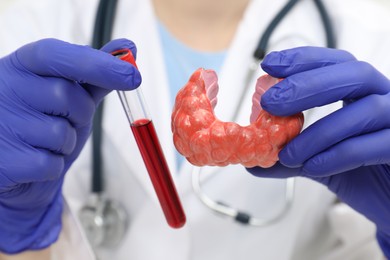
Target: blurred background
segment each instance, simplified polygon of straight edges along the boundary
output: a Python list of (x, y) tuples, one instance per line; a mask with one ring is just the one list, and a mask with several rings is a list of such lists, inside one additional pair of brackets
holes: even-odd
[[(15, 0), (0, 0), (0, 11), (7, 7), (7, 5), (8, 5), (14, 1), (17, 1)], [(390, 9), (390, 0), (370, 0), (372, 1), (376, 1), (380, 2), (387, 3)], [(35, 0), (31, 0), (33, 1)]]
[(0, 0), (0, 10), (4, 10), (2, 9), (6, 8), (6, 6), (16, 0)]

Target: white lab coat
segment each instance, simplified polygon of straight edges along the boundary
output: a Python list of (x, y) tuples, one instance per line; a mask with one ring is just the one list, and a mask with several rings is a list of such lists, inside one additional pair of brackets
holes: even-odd
[[(297, 179), (294, 201), (291, 209), (285, 217), (277, 223), (266, 227), (258, 228), (243, 226), (213, 213), (198, 200), (191, 189), (191, 167), (187, 162), (177, 171), (170, 127), (169, 88), (153, 9), (150, 1), (120, 0), (115, 23), (114, 38), (130, 38), (138, 45), (138, 65), (143, 77), (142, 88), (187, 216), (187, 223), (182, 229), (174, 230), (167, 225), (118, 99), (116, 92), (108, 96), (105, 109), (103, 150), (105, 160), (107, 196), (121, 202), (126, 208), (130, 217), (130, 225), (123, 242), (115, 250), (103, 250), (101, 259), (122, 260), (126, 259), (141, 260), (167, 259), (179, 260), (294, 259), (378, 259), (382, 256), (376, 243), (374, 225), (344, 205), (334, 206), (335, 196), (321, 185), (304, 178)], [(54, 37), (80, 44), (90, 43), (97, 0), (36, 0), (23, 1), (1, 16), (0, 49), (2, 54), (10, 52), (22, 44), (45, 37)], [(390, 73), (390, 64), (386, 52), (390, 42), (390, 11), (373, 0), (326, 0), (336, 30), (338, 47), (350, 51), (360, 59), (368, 61), (385, 73)], [(248, 124), (252, 92), (248, 92), (244, 104), (238, 106), (237, 101), (251, 55), (262, 32), (286, 1), (282, 0), (267, 1), (253, 0), (248, 8), (229, 49), (219, 77), (220, 88), (216, 113), (221, 120), (228, 121), (239, 106), (240, 112), (240, 124)], [(202, 176), (204, 180), (203, 187), (210, 196), (255, 212), (257, 216), (268, 217), (283, 205), (284, 180), (259, 179), (247, 174), (241, 166), (222, 168), (206, 168)], [(54, 247), (58, 259), (88, 259), (88, 246), (84, 245), (85, 240), (79, 230), (75, 216), (90, 194), (90, 142), (86, 147), (67, 175), (64, 192), (73, 213), (64, 214), (65, 226), (61, 237)], [(305, 0), (300, 2), (280, 25), (272, 36), (270, 46), (273, 51), (303, 45), (324, 46), (325, 38), (323, 27), (312, 1)], [(340, 106), (334, 105), (316, 109), (305, 113), (305, 125), (309, 124)], [(259, 70), (257, 76), (264, 73)]]

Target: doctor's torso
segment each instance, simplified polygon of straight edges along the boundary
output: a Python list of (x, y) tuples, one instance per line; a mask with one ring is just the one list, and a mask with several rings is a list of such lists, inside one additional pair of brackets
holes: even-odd
[[(118, 200), (126, 207), (130, 222), (125, 238), (117, 249), (102, 251), (103, 259), (181, 259), (207, 260), (212, 259), (319, 259), (332, 248), (341, 252), (344, 248), (335, 246), (339, 238), (330, 225), (328, 214), (336, 198), (324, 187), (311, 181), (299, 178), (296, 182), (296, 192), (291, 210), (278, 222), (269, 226), (258, 228), (244, 226), (215, 214), (208, 209), (196, 198), (191, 186), (191, 165), (184, 161), (178, 170), (170, 125), (171, 107), (167, 73), (156, 19), (150, 1), (121, 0), (118, 5), (113, 38), (127, 38), (133, 40), (138, 48), (137, 63), (143, 78), (142, 88), (164, 152), (187, 216), (185, 228), (174, 230), (167, 225), (116, 93), (109, 94), (105, 102), (103, 129), (103, 151), (106, 193), (108, 197)], [(230, 121), (235, 111), (239, 109), (239, 124), (248, 124), (253, 90), (247, 91), (243, 105), (237, 103), (253, 51), (264, 29), (286, 2), (281, 0), (269, 2), (253, 0), (247, 9), (228, 50), (219, 75), (219, 90), (216, 114), (221, 120)], [(8, 22), (8, 28), (0, 33), (5, 42), (0, 45), (4, 54), (25, 43), (45, 37), (55, 37), (75, 43), (86, 44), (90, 43), (97, 1), (54, 1), (36, 0), (34, 6), (35, 14), (22, 15), (17, 24)], [(257, 216), (267, 218), (284, 205), (285, 180), (258, 179), (245, 172), (239, 165), (223, 168), (205, 168), (202, 174), (204, 191), (213, 198), (250, 211)], [(312, 1), (301, 1), (280, 25), (271, 38), (270, 49), (276, 50), (305, 45), (325, 46), (325, 34), (318, 14)], [(366, 25), (357, 26), (360, 17), (354, 14), (342, 17), (350, 2), (328, 0), (329, 11), (333, 17), (338, 37), (338, 47), (350, 51), (360, 59), (370, 61), (385, 73), (390, 72), (390, 65), (381, 61), (380, 55), (373, 52), (379, 41), (379, 36), (368, 30), (366, 34), (377, 39), (364, 37)], [(80, 157), (74, 164), (68, 174), (64, 189), (67, 200), (76, 214), (90, 194), (91, 144), (87, 144)], [(305, 113), (305, 123), (310, 124), (340, 105), (336, 104), (331, 107), (321, 108)], [(362, 0), (354, 4), (356, 9), (366, 7), (376, 10), (376, 5)], [(4, 16), (4, 21), (14, 21), (11, 17)], [(258, 77), (263, 73), (259, 68)], [(254, 87), (256, 78), (251, 81)], [(26, 33), (18, 35), (21, 30)]]

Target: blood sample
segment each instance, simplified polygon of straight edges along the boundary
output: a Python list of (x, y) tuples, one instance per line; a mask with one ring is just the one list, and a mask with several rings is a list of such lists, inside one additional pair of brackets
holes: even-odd
[(156, 193), (159, 199), (166, 218), (169, 225), (175, 228), (181, 227), (185, 221), (185, 215), (181, 209), (181, 205), (177, 195), (175, 195), (176, 191), (165, 159), (162, 155), (162, 150), (157, 138), (157, 135), (152, 121), (145, 119), (140, 119), (131, 124), (131, 128), (138, 145), (146, 167), (148, 171)]
[[(166, 219), (169, 225), (174, 228), (180, 228), (186, 223), (186, 217), (168, 167), (151, 118), (147, 111), (146, 104), (139, 86), (137, 89), (129, 91), (117, 91), (129, 122), (132, 131), (139, 149), (159, 201)], [(115, 56), (136, 66), (132, 53), (129, 49), (123, 49), (111, 53)]]

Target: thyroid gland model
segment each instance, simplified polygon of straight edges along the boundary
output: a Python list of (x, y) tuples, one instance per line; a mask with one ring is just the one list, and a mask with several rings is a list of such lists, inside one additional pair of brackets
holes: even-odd
[(273, 166), (278, 160), (278, 154), (281, 149), (302, 130), (303, 122), (303, 113), (286, 117), (274, 116), (262, 109), (260, 103), (261, 96), (266, 90), (281, 80), (267, 75), (261, 76), (257, 81), (253, 99), (252, 112), (250, 118), (250, 126), (241, 126), (233, 122), (223, 122), (216, 118), (214, 111), (217, 101), (218, 85), (216, 73), (212, 70), (198, 69), (193, 73), (188, 82), (177, 94), (171, 120), (174, 144), (179, 153), (186, 157), (191, 164), (198, 166), (226, 166), (230, 164), (241, 164), (246, 167), (259, 166), (265, 168)]

